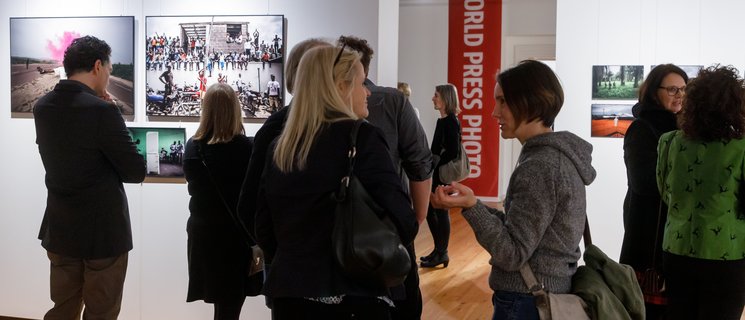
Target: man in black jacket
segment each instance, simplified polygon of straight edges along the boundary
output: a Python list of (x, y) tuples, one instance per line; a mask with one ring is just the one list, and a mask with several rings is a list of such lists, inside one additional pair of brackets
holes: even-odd
[[(386, 141), (389, 147), (390, 156), (394, 166), (401, 178), (404, 189), (409, 193), (417, 220), (421, 224), (426, 217), (431, 189), (433, 166), (432, 155), (423, 129), (409, 100), (397, 89), (375, 85), (371, 80), (366, 79), (365, 84), (372, 94), (367, 98), (369, 114), (367, 120), (384, 132)], [(410, 254), (412, 265), (411, 271), (404, 284), (404, 288), (392, 288), (391, 292), (396, 306), (391, 312), (392, 319), (396, 320), (407, 319), (420, 319), (422, 310), (422, 303), (414, 245), (413, 242), (405, 245)], [(361, 60), (366, 76), (369, 72), (369, 66), (374, 52), (366, 40), (351, 36), (341, 36), (338, 40), (339, 45), (361, 53)]]
[(39, 236), (51, 262), (50, 295), (55, 306), (47, 312), (44, 319), (78, 319), (85, 304), (84, 319), (116, 319), (120, 310), (128, 253), (133, 247), (127, 199), (122, 183), (138, 183), (143, 181), (146, 173), (144, 158), (137, 152), (118, 109), (110, 98), (106, 90), (112, 68), (110, 60), (111, 48), (103, 41), (91, 36), (74, 39), (65, 52), (63, 64), (69, 80), (61, 80), (52, 91), (40, 99), (34, 109), (37, 142), (46, 174), (45, 180), (48, 191), (46, 208)]

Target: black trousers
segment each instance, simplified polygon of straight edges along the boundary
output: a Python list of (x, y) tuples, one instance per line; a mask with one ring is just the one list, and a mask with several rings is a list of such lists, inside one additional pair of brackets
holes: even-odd
[(740, 320), (745, 304), (745, 259), (729, 261), (697, 259), (668, 253), (663, 253), (663, 260), (669, 304), (668, 309), (668, 319), (695, 319)]
[(319, 319), (330, 320), (346, 320), (350, 319), (371, 320), (390, 320), (390, 308), (387, 303), (374, 297), (361, 297), (345, 296), (340, 304), (328, 304), (307, 300), (303, 298), (295, 298), (277, 297), (273, 299), (272, 320), (315, 320)]
[(214, 320), (238, 320), (240, 317), (241, 310), (245, 300), (245, 296), (240, 299), (236, 299), (235, 301), (222, 301), (214, 303)]
[(435, 251), (446, 254), (449, 243), (450, 229), (450, 218), (448, 210), (438, 209), (433, 208), (430, 203), (426, 219), (432, 235), (435, 247)]

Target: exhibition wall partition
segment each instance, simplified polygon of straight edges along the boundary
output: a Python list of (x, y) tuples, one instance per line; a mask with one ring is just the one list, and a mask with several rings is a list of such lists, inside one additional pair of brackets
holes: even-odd
[[(690, 74), (695, 74), (699, 68), (718, 63), (738, 67), (741, 75), (745, 66), (745, 42), (739, 41), (741, 15), (745, 8), (745, 3), (736, 1), (710, 0), (637, 0), (623, 1), (601, 0), (597, 1), (557, 0), (556, 61), (557, 72), (565, 89), (565, 104), (556, 122), (556, 129), (572, 131), (593, 144), (593, 165), (599, 174), (587, 193), (587, 208), (594, 235), (593, 240), (613, 258), (618, 258), (623, 234), (622, 207), (627, 188), (626, 172), (623, 157), (623, 130), (631, 121), (630, 108), (636, 101), (635, 76), (646, 77), (653, 66), (666, 63), (681, 65)], [(630, 88), (628, 94), (619, 92), (621, 65), (624, 70), (625, 86)], [(612, 88), (619, 95), (608, 94), (608, 87)]]
[[(0, 274), (0, 316), (40, 319), (51, 306), (49, 295), (49, 262), (37, 236), (46, 203), (44, 172), (36, 144), (33, 118), (11, 115), (11, 81), (26, 71), (25, 61), (15, 61), (16, 69), (11, 70), (10, 21), (41, 21), (29, 17), (54, 18), (43, 29), (59, 30), (57, 37), (64, 38), (62, 21), (77, 20), (68, 17), (128, 17), (134, 26), (120, 28), (105, 27), (118, 33), (134, 35), (134, 78), (119, 83), (128, 83), (133, 114), (126, 121), (145, 156), (152, 159), (149, 179), (166, 183), (125, 184), (132, 221), (134, 248), (131, 252), (120, 319), (204, 319), (212, 317), (212, 306), (201, 302), (185, 303), (188, 282), (186, 248), (186, 221), (189, 215), (187, 186), (180, 177), (179, 140), (183, 144), (196, 131), (198, 114), (186, 98), (181, 109), (157, 111), (157, 106), (147, 115), (147, 87), (151, 85), (154, 95), (164, 86), (157, 78), (166, 70), (146, 62), (148, 51), (147, 38), (163, 31), (153, 29), (162, 21), (174, 23), (160, 26), (166, 31), (173, 30), (179, 35), (204, 31), (204, 16), (221, 23), (211, 32), (232, 38), (234, 46), (239, 34), (244, 42), (247, 31), (261, 33), (266, 51), (275, 53), (263, 69), (261, 61), (250, 61), (244, 66), (231, 66), (245, 81), (247, 91), (263, 91), (272, 74), (282, 83), (281, 53), (310, 36), (334, 40), (341, 35), (355, 35), (365, 39), (376, 49), (398, 48), (383, 42), (392, 37), (379, 36), (379, 24), (386, 24), (386, 28), (398, 30), (398, 15), (380, 15), (381, 6), (398, 8), (397, 1), (344, 1), (328, 0), (306, 1), (276, 0), (225, 1), (165, 0), (35, 1), (29, 0), (0, 3), (0, 57), (0, 91), (0, 100), (5, 107), (0, 109), (0, 148), (6, 151), (0, 173), (0, 253), (3, 257)], [(245, 319), (270, 319), (269, 311), (264, 305), (264, 297), (248, 298), (241, 317)], [(189, 66), (188, 60), (179, 66), (179, 73), (189, 72), (176, 83), (185, 98), (190, 94), (188, 86), (197, 81), (197, 65)], [(245, 130), (250, 137), (258, 130), (267, 114), (265, 107), (260, 107), (246, 117)], [(370, 79), (377, 80), (377, 73), (393, 74), (398, 71), (377, 63), (398, 55), (395, 50), (372, 61)], [(55, 73), (43, 73), (32, 67), (39, 66), (45, 71), (57, 65), (42, 65), (50, 59), (28, 60), (32, 74), (54, 77)], [(31, 30), (11, 40), (37, 40), (43, 36), (42, 29)], [(239, 78), (236, 73), (227, 79), (231, 82)], [(275, 47), (275, 35), (282, 40), (276, 44), (285, 48)], [(191, 43), (180, 42), (181, 47), (191, 47)], [(172, 22), (162, 17), (178, 17)], [(212, 70), (214, 80), (220, 70)], [(251, 111), (248, 102), (243, 111)], [(267, 21), (255, 20), (267, 16)], [(77, 26), (85, 22), (79, 18)]]

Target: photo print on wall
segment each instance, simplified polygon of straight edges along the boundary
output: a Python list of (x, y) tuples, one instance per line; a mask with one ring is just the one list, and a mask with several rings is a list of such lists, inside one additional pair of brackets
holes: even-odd
[(10, 17), (10, 37), (11, 73), (10, 77), (11, 93), (11, 117), (32, 118), (34, 106), (38, 99), (53, 89), (60, 79), (66, 79), (63, 63), (64, 52), (74, 39), (89, 35), (107, 42), (112, 50), (110, 61), (113, 68), (107, 90), (117, 102), (124, 119), (132, 120), (134, 115), (134, 16), (112, 16), (110, 17)]
[(605, 100), (637, 100), (638, 96), (638, 87), (642, 84), (644, 75), (644, 68), (640, 65), (597, 65), (592, 67), (592, 99)]
[(201, 109), (201, 99), (209, 86), (219, 82), (229, 84), (237, 93), (245, 119), (265, 119), (283, 106), (284, 86), (284, 57), (285, 53), (284, 20), (283, 15), (248, 15), (240, 16), (146, 16), (145, 76), (146, 80), (146, 113), (150, 120), (170, 120), (175, 117), (199, 117)]
[(147, 173), (145, 182), (185, 182), (183, 167), (183, 159), (186, 140), (186, 133), (184, 128), (163, 128), (129, 127), (128, 129), (133, 142), (135, 143), (137, 150), (146, 160), (146, 165)]
[[(676, 65), (679, 67), (686, 73), (689, 79), (690, 80), (697, 77), (698, 73), (703, 69), (703, 65)], [(651, 65), (650, 70), (654, 69), (657, 65)]]
[(633, 104), (627, 103), (622, 103), (618, 104), (591, 104), (591, 137), (602, 137), (623, 138), (628, 128), (634, 119), (632, 112)]

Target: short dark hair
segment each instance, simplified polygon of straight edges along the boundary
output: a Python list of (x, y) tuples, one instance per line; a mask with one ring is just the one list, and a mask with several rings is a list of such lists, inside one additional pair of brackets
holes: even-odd
[(714, 65), (700, 71), (696, 78), (689, 83), (686, 88), (686, 95), (679, 119), (679, 125), (685, 136), (690, 139), (707, 141), (741, 139), (745, 134), (745, 111), (744, 107), (745, 95), (743, 79), (739, 77), (739, 71), (732, 66), (726, 66)]
[(661, 104), (657, 94), (658, 90), (666, 76), (672, 73), (678, 74), (683, 78), (685, 83), (687, 84), (689, 80), (688, 75), (678, 66), (671, 64), (661, 64), (652, 69), (647, 77), (640, 87), (639, 92), (639, 101), (642, 105), (655, 106), (660, 106)]
[(539, 118), (545, 126), (551, 127), (563, 104), (564, 96), (562, 87), (556, 75), (547, 65), (535, 60), (524, 60), (514, 67), (498, 74), (497, 81), (504, 92), (504, 98), (517, 123), (524, 121), (529, 122)]
[(103, 64), (110, 62), (111, 47), (104, 41), (92, 36), (85, 36), (74, 40), (64, 52), (63, 66), (68, 77), (80, 72), (88, 72), (92, 70), (97, 60), (101, 60)]
[(363, 66), (366, 77), (369, 72), (369, 68), (374, 52), (374, 51), (368, 44), (367, 40), (363, 39), (353, 36), (341, 36), (336, 43), (340, 46), (344, 45), (350, 49), (356, 51), (362, 55), (360, 61)]

